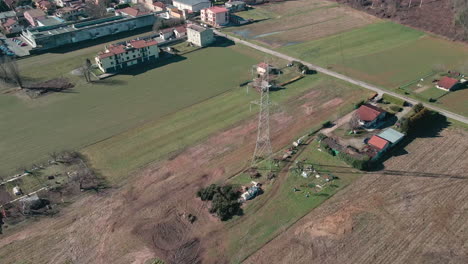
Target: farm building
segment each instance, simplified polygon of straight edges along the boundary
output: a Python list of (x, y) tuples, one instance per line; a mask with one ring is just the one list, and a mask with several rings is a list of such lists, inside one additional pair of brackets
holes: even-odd
[(378, 136), (374, 135), (369, 139), (368, 144), (376, 149), (380, 152), (382, 152), (384, 151), (390, 146), (390, 142)]
[(257, 63), (256, 70), (257, 74), (262, 75), (266, 74), (268, 70), (268, 73), (271, 73), (274, 68), (275, 67), (267, 63), (263, 62), (262, 62), (258, 64)]
[(132, 40), (124, 43), (120, 43), (108, 46), (105, 51), (98, 54), (95, 58), (96, 63), (101, 70), (106, 73), (109, 72), (117, 72), (138, 64), (142, 64), (156, 61), (159, 56), (159, 49), (155, 40)]
[(203, 9), (205, 8), (209, 8), (211, 6), (211, 2), (208, 0), (174, 0), (173, 3), (173, 5), (177, 8), (181, 10), (187, 10), (193, 12), (198, 12)]
[(357, 113), (359, 120), (360, 125), (365, 128), (374, 128), (378, 126), (380, 121), (384, 119), (386, 115), (386, 111), (375, 106), (367, 104), (363, 104), (365, 105), (361, 105), (357, 110)]
[(201, 20), (206, 23), (215, 26), (221, 26), (227, 24), (229, 21), (229, 10), (223, 7), (216, 6), (212, 6), (214, 7), (206, 8), (201, 10)]
[(206, 46), (210, 44), (214, 41), (214, 37), (213, 30), (211, 29), (202, 27), (197, 25), (192, 24), (187, 26), (187, 31), (188, 41), (193, 44), (202, 47)]
[(378, 138), (379, 137), (388, 141), (391, 145), (392, 146), (399, 143), (404, 137), (405, 135), (391, 128), (388, 128), (378, 134)]
[(436, 87), (443, 90), (450, 91), (454, 90), (458, 83), (458, 80), (450, 77), (444, 76), (437, 82)]

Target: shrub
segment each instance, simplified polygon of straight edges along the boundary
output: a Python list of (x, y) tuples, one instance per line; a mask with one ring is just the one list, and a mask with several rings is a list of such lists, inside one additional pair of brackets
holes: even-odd
[(382, 99), (385, 103), (391, 103), (400, 106), (404, 106), (406, 103), (407, 102), (403, 100), (387, 94), (383, 94)]
[(322, 127), (325, 128), (331, 127), (332, 126), (332, 122), (331, 121), (327, 121), (323, 123), (322, 122)]
[(320, 141), (324, 139), (325, 138), (327, 138), (327, 136), (322, 133), (319, 133), (317, 136), (317, 141)]
[(201, 200), (206, 201), (212, 201), (211, 205), (210, 212), (217, 214), (219, 218), (223, 221), (230, 219), (232, 216), (241, 214), (242, 212), (238, 200), (240, 196), (240, 192), (233, 185), (229, 185), (219, 186), (215, 184), (211, 184), (210, 186), (201, 189), (197, 192), (197, 196), (201, 198)]
[(398, 112), (402, 111), (402, 107), (396, 105), (392, 105), (391, 107), (390, 105), (390, 110), (396, 113), (397, 112)]
[(357, 103), (354, 105), (354, 109), (358, 109), (360, 106), (365, 104), (367, 102), (365, 100), (361, 100), (361, 101)]
[(352, 156), (346, 153), (342, 152), (341, 151), (338, 155), (338, 159), (339, 158), (348, 164), (357, 169), (362, 170), (368, 169), (369, 166), (368, 165), (370, 158), (359, 159)]

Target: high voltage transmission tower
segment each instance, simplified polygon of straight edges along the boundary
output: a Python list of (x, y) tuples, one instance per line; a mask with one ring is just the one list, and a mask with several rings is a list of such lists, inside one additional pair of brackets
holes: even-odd
[[(254, 89), (260, 92), (260, 100), (251, 103), (259, 105), (260, 109), (258, 119), (258, 125), (256, 145), (252, 160), (252, 167), (256, 167), (258, 162), (271, 159), (272, 153), (272, 149), (270, 139), (270, 128), (269, 123), (270, 107), (271, 103), (269, 98), (270, 80), (270, 75), (271, 66), (267, 63), (262, 63), (253, 67), (257, 67), (256, 72), (256, 79), (255, 77), (252, 84)], [(262, 67), (265, 71), (258, 72), (258, 67)]]

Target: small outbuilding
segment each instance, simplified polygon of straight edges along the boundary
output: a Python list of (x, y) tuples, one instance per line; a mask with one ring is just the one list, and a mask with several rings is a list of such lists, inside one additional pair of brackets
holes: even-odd
[(368, 144), (378, 150), (378, 152), (382, 152), (386, 150), (389, 146), (390, 144), (391, 143), (386, 140), (376, 135), (373, 135), (368, 142)]
[(405, 135), (404, 134), (397, 131), (392, 128), (387, 128), (389, 129), (386, 129), (377, 135), (379, 137), (389, 142), (392, 146), (398, 143), (403, 139)]

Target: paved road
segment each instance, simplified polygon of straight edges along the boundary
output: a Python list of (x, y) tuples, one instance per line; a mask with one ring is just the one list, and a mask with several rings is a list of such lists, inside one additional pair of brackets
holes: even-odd
[(344, 75), (321, 67), (317, 65), (306, 62), (301, 60), (276, 51), (251, 43), (215, 30), (214, 31), (215, 34), (225, 37), (237, 43), (245, 45), (263, 52), (269, 54), (282, 58), (289, 61), (298, 61), (302, 63), (310, 68), (322, 73), (348, 82), (362, 87), (376, 92), (380, 94), (385, 93), (404, 100), (413, 104), (422, 103), (428, 108), (437, 111), (442, 114), (449, 118), (468, 124), (468, 118), (462, 115), (457, 114), (432, 105), (426, 104), (418, 100), (396, 93), (378, 87), (352, 78)]

